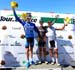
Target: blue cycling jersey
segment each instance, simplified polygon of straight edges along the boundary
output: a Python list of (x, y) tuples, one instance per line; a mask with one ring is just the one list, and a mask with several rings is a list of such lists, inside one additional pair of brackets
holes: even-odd
[(30, 37), (34, 37), (34, 35), (35, 25), (34, 24), (30, 22), (26, 22), (23, 27), (24, 27), (25, 35), (27, 38)]
[(25, 37), (28, 38), (34, 37), (34, 29), (37, 33), (38, 32), (39, 35), (39, 32), (37, 28), (34, 23), (30, 22), (22, 21), (17, 15), (14, 9), (13, 8), (14, 15), (17, 21), (18, 21), (23, 25), (25, 33)]

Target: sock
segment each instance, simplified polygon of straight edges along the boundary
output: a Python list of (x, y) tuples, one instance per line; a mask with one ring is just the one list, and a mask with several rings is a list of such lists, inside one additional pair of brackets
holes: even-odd
[(29, 61), (30, 60), (26, 60), (27, 64)]
[(30, 62), (33, 61), (33, 58), (30, 58)]
[(26, 54), (25, 56), (25, 60), (27, 64), (29, 62), (29, 58)]
[(56, 58), (56, 63), (58, 63), (58, 58)]
[(52, 58), (52, 62), (55, 62), (55, 60), (53, 56)]

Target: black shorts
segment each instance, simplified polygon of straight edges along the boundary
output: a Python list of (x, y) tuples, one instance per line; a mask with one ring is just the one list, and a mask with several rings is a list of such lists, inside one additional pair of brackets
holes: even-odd
[(34, 46), (34, 38), (26, 38), (26, 42), (25, 47), (28, 48), (29, 46), (32, 47)]
[(55, 48), (55, 41), (53, 40), (51, 41), (49, 41), (51, 48)]
[(45, 47), (46, 42), (42, 40), (41, 39), (38, 43), (38, 46), (41, 47)]

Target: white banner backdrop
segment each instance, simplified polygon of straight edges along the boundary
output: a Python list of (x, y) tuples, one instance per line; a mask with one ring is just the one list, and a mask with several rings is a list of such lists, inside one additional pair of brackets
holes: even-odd
[[(13, 14), (12, 11), (2, 11), (4, 10), (0, 11), (0, 61), (4, 60), (6, 64), (5, 63), (4, 67), (12, 67), (21, 66), (25, 66), (25, 61), (26, 63), (25, 56), (25, 38), (23, 39), (22, 40), (21, 35), (25, 35), (24, 32), (23, 28), (21, 24), (15, 21), (14, 16), (11, 15)], [(65, 64), (75, 66), (75, 25), (73, 24), (68, 24), (68, 26), (66, 26), (66, 28), (62, 31), (56, 31), (57, 37), (57, 43), (59, 55), (59, 63), (61, 64)], [(35, 62), (39, 60), (38, 57), (38, 42), (36, 36), (35, 37), (34, 41), (35, 40), (34, 48), (33, 52), (34, 51), (33, 57)], [(32, 12), (33, 17), (34, 16), (36, 16), (37, 20), (36, 23), (38, 27), (39, 25), (39, 23), (38, 23), (42, 15), (42, 17), (46, 17), (44, 16), (48, 17), (52, 17), (50, 15), (52, 14), (48, 13), (44, 13), (46, 14), (42, 13), (42, 14), (40, 13)], [(64, 24), (54, 24), (54, 27), (60, 27)], [(47, 56), (47, 60), (49, 61), (51, 60), (48, 52)], [(20, 14), (24, 11), (17, 11), (18, 14)], [(49, 46), (47, 42), (47, 53), (49, 50), (48, 46)], [(63, 14), (62, 16), (64, 19), (66, 15)], [(10, 19), (8, 18), (13, 19), (9, 21), (8, 19)], [(5, 27), (3, 29), (3, 26), (7, 26)], [(60, 16), (61, 19), (61, 14), (59, 14)], [(72, 15), (69, 17), (72, 18)], [(56, 16), (56, 13), (55, 14)]]

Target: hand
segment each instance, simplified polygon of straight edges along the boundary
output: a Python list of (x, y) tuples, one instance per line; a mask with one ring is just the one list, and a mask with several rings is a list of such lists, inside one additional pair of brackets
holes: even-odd
[(22, 39), (26, 38), (25, 37), (25, 35), (23, 34), (19, 37)]
[(68, 23), (65, 23), (64, 26), (68, 26)]

